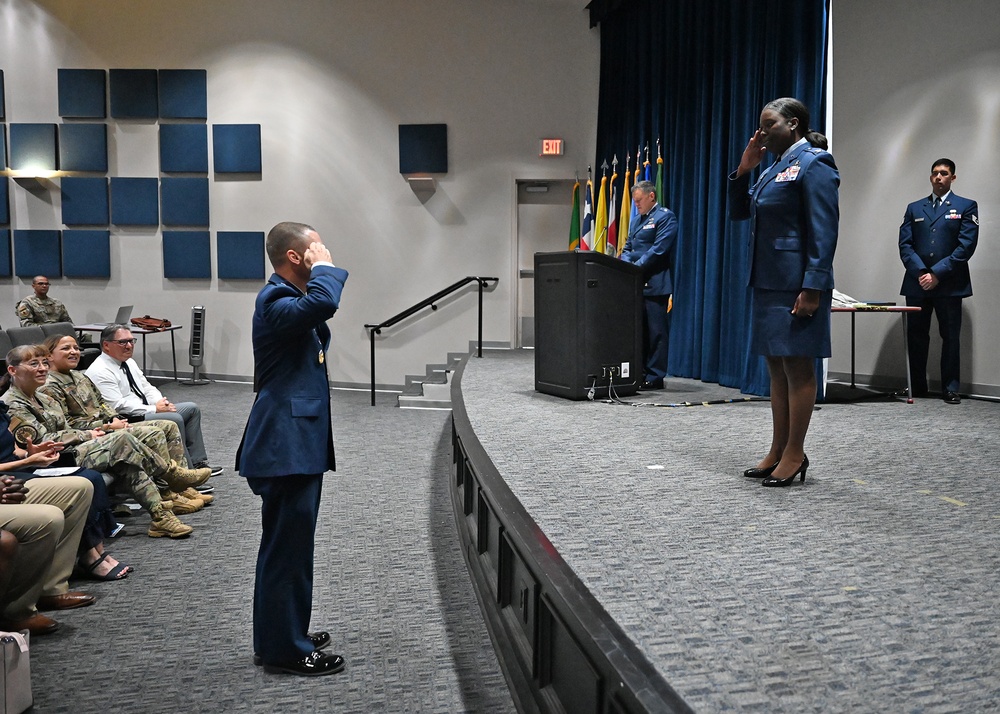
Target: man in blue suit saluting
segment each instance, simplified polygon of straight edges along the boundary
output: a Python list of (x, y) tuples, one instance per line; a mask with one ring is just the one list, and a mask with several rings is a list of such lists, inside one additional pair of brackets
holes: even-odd
[(331, 641), (328, 632), (308, 632), (312, 602), (314, 540), (324, 472), (335, 470), (328, 376), (325, 362), (331, 334), (326, 322), (337, 311), (348, 272), (334, 266), (330, 253), (312, 226), (285, 221), (270, 230), (265, 244), (274, 273), (257, 296), (252, 325), (256, 396), (236, 459), (238, 470), (261, 500), (262, 534), (256, 569), (253, 615), (254, 662), (269, 671), (311, 676), (332, 674), (346, 667), (343, 657), (320, 651)]
[(899, 232), (899, 252), (906, 271), (900, 291), (909, 306), (920, 306), (922, 310), (907, 315), (907, 338), (913, 397), (927, 396), (927, 365), (931, 314), (936, 312), (942, 343), (941, 366), (941, 390), (944, 401), (950, 404), (960, 404), (960, 335), (962, 316), (962, 299), (972, 295), (971, 281), (968, 262), (977, 247), (979, 228), (978, 207), (975, 201), (960, 197), (951, 192), (951, 186), (956, 177), (954, 161), (944, 158), (934, 162), (931, 173), (932, 195), (908, 205)]

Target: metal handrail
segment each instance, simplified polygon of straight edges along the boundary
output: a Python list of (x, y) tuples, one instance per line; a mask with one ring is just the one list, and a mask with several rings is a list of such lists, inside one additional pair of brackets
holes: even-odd
[(474, 282), (478, 283), (478, 344), (477, 357), (482, 357), (483, 307), (483, 290), (491, 281), (495, 284), (499, 282), (499, 277), (468, 276), (451, 285), (394, 316), (378, 324), (365, 324), (364, 326), (369, 332), (370, 341), (371, 397), (371, 406), (376, 405), (375, 388), (375, 335), (381, 334), (381, 330), (394, 325), (426, 307), (430, 307), (433, 311), (437, 310), (436, 302), (456, 291), (468, 284)]

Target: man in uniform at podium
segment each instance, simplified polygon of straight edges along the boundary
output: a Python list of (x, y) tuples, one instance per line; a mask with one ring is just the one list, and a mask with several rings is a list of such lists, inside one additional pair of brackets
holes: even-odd
[(659, 205), (654, 184), (649, 181), (639, 181), (632, 190), (632, 200), (640, 215), (632, 224), (620, 258), (643, 269), (645, 282), (644, 291), (644, 319), (643, 342), (644, 380), (638, 389), (645, 391), (663, 389), (666, 374), (669, 338), (669, 302), (672, 291), (671, 268), (677, 233), (677, 219), (673, 212)]

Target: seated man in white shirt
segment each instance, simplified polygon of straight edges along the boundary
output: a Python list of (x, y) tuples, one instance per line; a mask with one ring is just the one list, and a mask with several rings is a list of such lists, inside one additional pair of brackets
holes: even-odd
[(101, 354), (86, 371), (87, 376), (98, 388), (107, 403), (119, 414), (151, 420), (167, 419), (177, 424), (185, 445), (185, 451), (191, 468), (211, 468), (213, 477), (223, 472), (223, 468), (209, 466), (201, 430), (201, 411), (195, 402), (172, 403), (150, 384), (132, 357), (136, 340), (128, 326), (120, 324), (106, 326), (101, 333)]

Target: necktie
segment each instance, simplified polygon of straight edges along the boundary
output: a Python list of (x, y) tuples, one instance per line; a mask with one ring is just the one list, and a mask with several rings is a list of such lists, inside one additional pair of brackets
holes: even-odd
[(143, 404), (149, 405), (145, 396), (136, 383), (126, 362), (121, 362), (121, 368), (125, 375), (130, 386), (131, 391), (142, 400)]
[(936, 211), (939, 208), (941, 201), (940, 197), (935, 196), (933, 200), (933, 207)]

